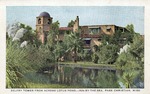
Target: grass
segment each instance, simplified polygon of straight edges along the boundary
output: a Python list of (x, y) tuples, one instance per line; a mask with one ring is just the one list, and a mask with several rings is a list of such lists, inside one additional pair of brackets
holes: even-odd
[(116, 65), (112, 64), (96, 64), (92, 62), (80, 62), (82, 61), (76, 63), (72, 62), (60, 62), (57, 64), (62, 64), (66, 65), (75, 66), (88, 67), (109, 67), (116, 68)]
[(28, 88), (79, 88), (81, 86), (71, 86), (59, 84), (47, 84), (43, 83), (45, 84), (39, 83), (28, 82), (26, 83)]

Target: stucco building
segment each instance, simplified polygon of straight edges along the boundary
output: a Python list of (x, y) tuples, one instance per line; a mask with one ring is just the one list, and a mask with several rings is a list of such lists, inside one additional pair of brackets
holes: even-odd
[[(126, 32), (127, 30), (123, 27), (118, 26), (114, 25), (90, 25), (80, 26), (79, 23), (79, 18), (78, 15), (74, 21), (74, 23), (73, 27), (60, 27), (59, 30), (59, 40), (62, 41), (63, 41), (65, 32), (67, 31), (70, 32), (78, 32), (79, 30), (81, 31), (81, 35), (80, 35), (83, 39), (84, 45), (84, 49), (89, 49), (95, 45), (100, 45), (101, 43), (101, 38), (103, 35), (104, 34), (110, 35), (110, 36), (117, 32), (119, 30), (121, 32)], [(37, 34), (42, 43), (46, 42), (47, 38), (47, 32), (51, 31), (50, 30), (50, 26), (52, 22), (53, 17), (50, 17), (49, 13), (45, 12), (42, 12), (36, 19), (36, 28)]]

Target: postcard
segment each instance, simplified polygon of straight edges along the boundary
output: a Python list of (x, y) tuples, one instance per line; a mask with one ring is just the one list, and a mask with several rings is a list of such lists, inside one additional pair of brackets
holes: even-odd
[(70, 2), (66, 0), (65, 2), (59, 1), (54, 2), (50, 4), (47, 3), (51, 1), (38, 1), (33, 4), (27, 4), (32, 2), (30, 1), (9, 2), (3, 1), (1, 3), (1, 20), (0, 22), (2, 31), (0, 36), (2, 41), (1, 52), (2, 59), (1, 70), (2, 77), (0, 81), (1, 83), (1, 91), (7, 94), (30, 93), (34, 94), (39, 93), (43, 94), (50, 93), (94, 93), (123, 94), (121, 93), (130, 94), (149, 94), (149, 80), (150, 76), (148, 72), (150, 65), (148, 57), (148, 36), (149, 34), (148, 29), (149, 17), (148, 19), (149, 9), (147, 1), (141, 1), (141, 0), (129, 2), (125, 1), (117, 2), (114, 0), (100, 1), (104, 3), (98, 5), (95, 3), (89, 4), (93, 1), (80, 1), (84, 4)]

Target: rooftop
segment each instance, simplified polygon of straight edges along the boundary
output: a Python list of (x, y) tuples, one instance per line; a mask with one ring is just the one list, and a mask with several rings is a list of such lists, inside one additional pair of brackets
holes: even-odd
[(60, 27), (59, 30), (62, 31), (66, 31), (73, 30), (73, 27)]
[(49, 13), (45, 12), (41, 12), (43, 13), (40, 13), (39, 17), (50, 17)]

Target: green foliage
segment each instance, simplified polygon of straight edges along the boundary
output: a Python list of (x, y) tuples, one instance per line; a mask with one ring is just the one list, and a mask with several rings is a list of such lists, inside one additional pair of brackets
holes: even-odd
[(20, 24), (20, 28), (25, 28), (25, 24), (21, 23)]
[(139, 61), (144, 63), (144, 38), (139, 34), (134, 34), (133, 43), (131, 44), (130, 53), (139, 60)]
[(54, 55), (55, 55), (57, 61), (59, 61), (57, 60), (63, 56), (65, 56), (65, 53), (67, 49), (66, 48), (63, 42), (60, 43), (59, 41), (54, 47), (55, 47), (54, 51)]
[(11, 40), (7, 40), (6, 57), (6, 87), (9, 88), (14, 88), (27, 87), (26, 84), (26, 82), (24, 80), (24, 74), (28, 72), (29, 71), (37, 71), (41, 68), (44, 67), (49, 66), (52, 64), (50, 63), (55, 63), (55, 56), (49, 48), (43, 45), (42, 44), (39, 48), (35, 47), (37, 46), (31, 45), (26, 46), (28, 47), (20, 48), (20, 43), (16, 41), (17, 42), (12, 42)]
[(130, 33), (134, 33), (134, 25), (132, 24), (129, 25), (128, 26), (127, 24), (126, 29), (130, 31)]
[(52, 32), (50, 31), (47, 37), (47, 43), (46, 44), (50, 46), (53, 46), (55, 43), (55, 36), (54, 32)]
[(102, 36), (102, 42), (104, 45), (107, 44), (113, 44), (118, 45), (119, 41), (120, 37), (121, 39), (122, 31), (118, 30), (119, 31), (114, 31), (116, 32), (112, 35), (106, 35), (106, 34)]
[(139, 70), (138, 74), (137, 72), (136, 74), (140, 75), (139, 79), (142, 81), (144, 81), (144, 40), (141, 36), (141, 35), (135, 33), (133, 39), (133, 43), (130, 43), (130, 48), (128, 48), (126, 52), (122, 52), (117, 59), (116, 64), (118, 67), (119, 68), (125, 71), (123, 75), (123, 79), (122, 77), (123, 80), (121, 80), (127, 88), (135, 87), (133, 81), (134, 83), (135, 77), (138, 75), (134, 76), (136, 75), (131, 72)]
[(68, 27), (73, 27), (74, 23), (74, 21), (72, 20), (68, 23)]
[(130, 88), (135, 87), (134, 82), (135, 78), (136, 78), (138, 73), (134, 71), (125, 71), (127, 72), (123, 72), (123, 74), (121, 78), (119, 80), (124, 84), (126, 88)]
[(49, 32), (48, 36), (47, 37), (47, 45), (52, 46), (54, 46), (55, 43), (59, 41), (59, 35), (58, 37), (59, 33), (59, 21), (55, 21), (57, 22), (53, 22), (50, 27), (51, 29)]
[(132, 43), (133, 42), (133, 38), (135, 33), (134, 29), (134, 25), (132, 24), (128, 25), (127, 24), (126, 29), (130, 32), (126, 32), (129, 34), (126, 34), (127, 40), (128, 41)]
[(19, 49), (18, 50), (19, 46), (18, 44), (14, 42), (12, 43), (11, 41), (7, 41), (6, 57), (6, 87), (9, 88), (20, 87), (18, 88), (22, 87), (26, 87), (26, 85), (23, 80), (23, 72), (24, 74), (27, 70), (25, 69), (30, 68), (30, 65), (29, 67), (26, 59), (26, 56), (27, 54), (25, 49)]
[(74, 53), (73, 58), (72, 58), (75, 63), (77, 59), (77, 53), (84, 52), (82, 50), (84, 49), (82, 48), (83, 46), (82, 38), (80, 38), (80, 33), (78, 32), (71, 32), (71, 34), (67, 35), (69, 34), (66, 34), (64, 40), (64, 44), (66, 45), (67, 49), (66, 53), (67, 52), (71, 52)]
[(97, 74), (99, 75), (94, 79), (96, 83), (95, 82), (96, 87), (103, 88), (118, 88), (119, 86), (118, 82), (117, 84), (117, 79), (115, 75), (115, 74), (112, 73), (107, 71), (101, 71)]
[(97, 54), (98, 53), (93, 53), (92, 56), (92, 62), (97, 63), (98, 63), (99, 58)]
[[(134, 26), (131, 24), (126, 27), (129, 32), (125, 33), (118, 30), (114, 35), (110, 36), (104, 35), (102, 39), (102, 45), (94, 48), (92, 56), (88, 51), (83, 51), (83, 42), (81, 36), (80, 38), (80, 33), (76, 32), (71, 32), (71, 34), (65, 34), (64, 38), (64, 42), (59, 42), (59, 22), (57, 21), (51, 25), (51, 30), (48, 35), (47, 42), (46, 44), (40, 44), (37, 38), (35, 33), (30, 26), (26, 26), (23, 24), (20, 25), (21, 28), (25, 28), (27, 31), (21, 39), (21, 42), (26, 41), (24, 40), (29, 41), (30, 44), (23, 48), (20, 48), (20, 42), (12, 42), (10, 37), (9, 39), (7, 34), (7, 38), (6, 59), (6, 87), (9, 88), (18, 88), (27, 87), (28, 83), (26, 85), (25, 77), (27, 81), (28, 80), (30, 79), (24, 74), (26, 74), (30, 71), (32, 71), (36, 72), (41, 69), (47, 67), (54, 65), (54, 63), (58, 62), (58, 59), (67, 54), (65, 53), (69, 53), (69, 56), (72, 52), (73, 53), (72, 58), (75, 63), (77, 61), (77, 57), (81, 57), (86, 60), (91, 60), (95, 63), (113, 64), (115, 61), (117, 66), (121, 69), (125, 71), (121, 80), (126, 87), (129, 88), (134, 86), (134, 80), (137, 74), (136, 73), (131, 73), (131, 71), (136, 70), (140, 70), (140, 72), (138, 73), (141, 77), (142, 81), (144, 80), (144, 40), (139, 34), (135, 34), (134, 31)], [(117, 80), (113, 74), (107, 74), (105, 71), (100, 73), (96, 76), (96, 74), (91, 74), (89, 78), (87, 77), (88, 71), (87, 74), (84, 70), (84, 75), (80, 74), (74, 81), (81, 82), (81, 85), (88, 87), (109, 87), (109, 88), (113, 87), (118, 87)], [(127, 51), (122, 53), (118, 56), (119, 47), (118, 43), (124, 38), (128, 38), (124, 41), (123, 45), (129, 43), (130, 43), (130, 47)], [(72, 75), (73, 70), (71, 68), (67, 68), (63, 70), (65, 71), (65, 79), (71, 79), (73, 78), (69, 75)], [(51, 78), (46, 78), (50, 80), (45, 80), (47, 82), (56, 80), (58, 75), (59, 75), (57, 71), (56, 73), (52, 74)], [(96, 64), (92, 65), (91, 63), (89, 64), (85, 64), (85, 62), (82, 64), (78, 64), (81, 66), (106, 66), (102, 64), (100, 65)], [(68, 25), (68, 27), (72, 27), (74, 23), (72, 20)], [(92, 84), (92, 80), (96, 80), (96, 83)], [(44, 79), (35, 79), (41, 82), (43, 82), (38, 80), (42, 80)], [(72, 65), (76, 66), (73, 63)]]
[(20, 38), (20, 42), (22, 43), (23, 41), (27, 41), (32, 44), (36, 44), (34, 45), (39, 46), (40, 42), (39, 44), (39, 41), (36, 36), (36, 31), (33, 30), (32, 27), (31, 27), (27, 25), (28, 26), (24, 25), (26, 24), (20, 23), (20, 28), (23, 28), (28, 31), (22, 36), (24, 37)]
[(79, 56), (83, 59), (81, 60), (87, 61), (91, 61), (92, 59), (91, 55), (91, 51), (87, 50), (82, 51), (84, 52), (79, 52), (81, 53), (77, 55)]
[(47, 43), (46, 44), (49, 48), (50, 51), (53, 51), (53, 54), (55, 58), (55, 61), (59, 61), (57, 60), (64, 55), (65, 51), (65, 47), (64, 43), (60, 43), (59, 36), (59, 21), (55, 21), (57, 22), (52, 23), (50, 32), (49, 33), (47, 39)]
[(119, 51), (119, 47), (116, 45), (110, 44), (108, 45), (104, 45), (100, 46), (100, 50), (101, 51), (97, 52), (97, 54), (99, 58), (98, 63), (100, 63), (111, 64), (115, 62), (118, 56), (117, 52)]
[(130, 44), (130, 48), (127, 49), (127, 52), (122, 52), (119, 56), (116, 63), (119, 68), (120, 66), (120, 68), (125, 70), (138, 69), (142, 69), (143, 71), (144, 63), (144, 41), (140, 35), (139, 34), (135, 34), (133, 39), (133, 43)]
[(51, 28), (53, 32), (57, 33), (59, 28), (59, 21), (55, 21), (57, 22), (54, 22), (51, 24)]

